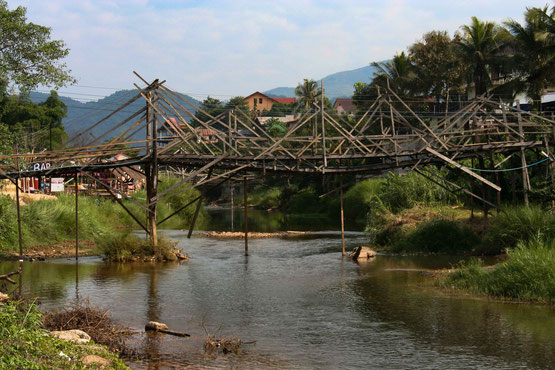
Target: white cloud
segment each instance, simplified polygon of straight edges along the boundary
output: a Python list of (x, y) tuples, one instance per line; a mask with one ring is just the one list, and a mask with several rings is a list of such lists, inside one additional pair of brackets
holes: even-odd
[[(81, 85), (131, 88), (136, 79), (131, 71), (136, 70), (149, 79), (158, 77), (167, 80), (169, 86), (183, 92), (199, 92), (223, 97), (281, 86), (293, 86), (304, 77), (318, 78), (342, 70), (362, 67), (373, 61), (386, 59), (403, 50), (425, 32), (435, 29), (444, 29), (452, 33), (462, 24), (467, 23), (472, 15), (485, 19), (499, 21), (511, 17), (521, 20), (525, 6), (519, 1), (425, 1), (408, 0), (382, 1), (282, 1), (260, 0), (256, 2), (244, 0), (193, 3), (189, 2), (133, 0), (125, 1), (59, 0), (39, 1), (21, 0), (9, 2), (11, 7), (21, 4), (27, 7), (30, 21), (53, 27), (53, 37), (65, 40), (71, 51), (67, 62)], [(527, 6), (542, 6), (544, 1), (530, 0)], [(82, 88), (74, 87), (64, 90), (83, 92)]]

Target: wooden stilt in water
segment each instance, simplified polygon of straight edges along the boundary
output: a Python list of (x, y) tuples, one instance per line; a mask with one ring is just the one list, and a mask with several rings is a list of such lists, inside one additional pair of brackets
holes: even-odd
[(77, 262), (79, 254), (79, 251), (78, 253), (79, 241), (79, 227), (78, 206), (79, 202), (78, 201), (78, 175), (76, 172), (75, 177), (75, 258)]
[(232, 181), (231, 183), (231, 191), (230, 189), (231, 197), (231, 231), (234, 232), (234, 187)]
[(17, 153), (18, 155), (18, 149), (16, 144), (15, 151), (16, 155), (14, 159), (15, 164), (18, 175), (15, 182), (16, 188), (16, 203), (17, 217), (18, 231), (19, 253), (19, 270), (18, 268), (19, 275), (19, 279), (18, 292), (20, 298), (22, 294), (22, 278), (23, 256), (23, 242), (22, 238), (21, 217), (20, 207), (19, 184), (19, 167)]
[(343, 182), (342, 175), (340, 175), (340, 205), (341, 225), (341, 232), (342, 252), (342, 256), (346, 255), (345, 247), (344, 228), (344, 212), (343, 191)]
[(247, 178), (245, 175), (244, 180), (244, 192), (243, 190), (244, 196), (244, 229), (245, 249), (245, 256), (249, 256), (248, 249), (248, 214), (247, 193)]

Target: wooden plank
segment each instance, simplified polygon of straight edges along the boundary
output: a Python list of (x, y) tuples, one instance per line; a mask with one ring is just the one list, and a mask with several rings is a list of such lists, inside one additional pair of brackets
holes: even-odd
[(458, 163), (445, 156), (429, 147), (426, 147), (425, 150), (438, 157), (448, 163), (468, 174), (484, 183), (497, 191), (501, 191), (501, 187), (500, 187), (474, 172)]

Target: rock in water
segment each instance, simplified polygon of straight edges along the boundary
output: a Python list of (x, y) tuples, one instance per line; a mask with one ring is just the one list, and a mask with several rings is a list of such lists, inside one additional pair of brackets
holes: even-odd
[(88, 343), (91, 339), (89, 335), (85, 332), (81, 330), (73, 329), (75, 330), (55, 331), (50, 332), (50, 334), (62, 340), (77, 343)]
[(150, 331), (168, 330), (168, 326), (165, 324), (153, 321), (149, 321), (145, 326), (145, 330)]
[(353, 260), (357, 261), (361, 261), (367, 260), (376, 256), (376, 252), (373, 250), (367, 247), (361, 246), (355, 248), (351, 254), (349, 255)]

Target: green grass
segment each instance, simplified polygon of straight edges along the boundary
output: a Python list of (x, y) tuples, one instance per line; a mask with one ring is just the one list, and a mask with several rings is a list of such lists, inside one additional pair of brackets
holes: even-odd
[[(2, 351), (0, 351), (0, 368), (7, 369), (51, 369), (55, 368), (74, 369), (81, 369), (86, 368), (81, 361), (81, 357), (88, 354), (95, 354), (108, 359), (111, 363), (110, 369), (126, 369), (125, 364), (113, 353), (103, 350), (93, 349), (86, 345), (78, 345), (62, 341), (51, 336), (42, 328), (42, 315), (34, 303), (27, 304), (10, 301), (0, 305), (0, 341), (2, 345)], [(60, 352), (70, 357), (71, 362), (65, 356), (61, 356)]]
[(454, 221), (442, 219), (438, 219), (420, 223), (416, 228), (402, 236), (393, 244), (392, 249), (398, 252), (448, 253), (453, 253), (470, 252), (475, 251), (476, 247), (480, 245), (480, 237), (469, 228)]
[(545, 210), (537, 206), (531, 206), (529, 207), (522, 206), (505, 208), (497, 217), (495, 217), (489, 225), (485, 238), (485, 244), (498, 249), (498, 251), (502, 251), (508, 248), (514, 248), (519, 241), (528, 241), (538, 237), (547, 240), (551, 240), (555, 239), (555, 217), (549, 210)]
[(441, 285), (448, 287), (455, 287), (475, 293), (496, 297), (513, 299), (523, 301), (531, 301), (549, 303), (555, 303), (555, 242), (535, 238), (527, 242), (519, 241), (515, 250), (509, 253), (507, 260), (492, 269), (484, 269), (480, 260), (474, 259), (469, 262), (459, 264), (455, 271), (442, 280)]
[[(44, 199), (32, 202), (21, 207), (21, 215), (24, 246), (52, 244), (75, 239), (75, 196), (67, 194), (61, 194), (55, 199)], [(140, 228), (129, 214), (118, 204), (110, 199), (79, 195), (79, 236), (81, 240), (101, 241), (123, 236), (122, 232)], [(0, 195), (0, 252), (18, 250), (18, 234), (15, 202), (8, 196)], [(186, 183), (176, 188), (168, 198), (158, 204), (158, 220), (161, 220), (201, 194)], [(192, 218), (195, 207), (193, 205), (182, 211), (167, 222), (162, 224), (162, 228), (179, 228), (188, 227)], [(127, 207), (145, 226), (146, 222), (146, 210), (142, 207), (130, 200), (122, 200)], [(177, 178), (161, 177), (159, 192), (162, 192), (179, 181)], [(146, 200), (146, 195), (144, 191), (139, 191), (132, 194), (132, 199), (144, 204)], [(197, 227), (201, 224), (206, 217), (204, 212), (200, 212)]]
[(147, 240), (139, 238), (133, 235), (115, 234), (97, 242), (98, 247), (100, 252), (110, 260), (122, 262), (149, 257), (153, 257), (159, 260), (166, 261), (173, 261), (177, 260), (174, 250), (173, 244), (168, 240), (163, 238), (159, 238), (157, 248), (154, 248)]

